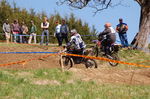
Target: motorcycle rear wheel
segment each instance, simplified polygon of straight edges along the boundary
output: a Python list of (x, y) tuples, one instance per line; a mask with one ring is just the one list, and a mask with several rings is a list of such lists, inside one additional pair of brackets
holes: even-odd
[(89, 54), (92, 56), (98, 57), (99, 51), (97, 46), (93, 46), (92, 49), (91, 53)]
[[(110, 54), (112, 55), (107, 55), (107, 59), (108, 57), (109, 59), (119, 61), (119, 58), (117, 54)], [(110, 61), (109, 64), (113, 67), (117, 66), (118, 64), (119, 63), (113, 62)]]
[(95, 60), (91, 59), (87, 59), (85, 62), (86, 69), (87, 68), (97, 68), (97, 64)]

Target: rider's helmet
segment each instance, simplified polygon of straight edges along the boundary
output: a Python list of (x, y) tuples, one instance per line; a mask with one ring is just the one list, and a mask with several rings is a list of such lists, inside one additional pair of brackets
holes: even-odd
[(77, 32), (77, 30), (76, 29), (72, 29), (71, 32), (71, 36), (75, 35)]
[(104, 27), (106, 28), (111, 27), (111, 23), (107, 22), (108, 23), (105, 23)]

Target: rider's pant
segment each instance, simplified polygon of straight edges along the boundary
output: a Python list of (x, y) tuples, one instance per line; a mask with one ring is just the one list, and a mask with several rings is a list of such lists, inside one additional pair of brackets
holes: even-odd
[(115, 42), (113, 39), (104, 39), (102, 42), (102, 44), (105, 54), (110, 54), (110, 49), (111, 45)]
[[(83, 53), (84, 49), (74, 49), (72, 52), (72, 54), (83, 55)], [(82, 57), (73, 56), (74, 59), (77, 63), (81, 63), (80, 62), (82, 59)], [(77, 62), (77, 61), (78, 61), (79, 62)]]

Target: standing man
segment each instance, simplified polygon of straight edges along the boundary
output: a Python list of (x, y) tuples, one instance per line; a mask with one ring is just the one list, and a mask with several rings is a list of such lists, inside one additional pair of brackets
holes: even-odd
[(123, 47), (128, 47), (129, 46), (127, 38), (127, 33), (126, 33), (128, 29), (128, 25), (125, 23), (123, 23), (123, 19), (121, 17), (119, 20), (119, 24), (117, 25), (116, 30), (118, 32), (121, 43)]
[(62, 37), (60, 32), (61, 24), (60, 25), (58, 21), (56, 21), (57, 26), (56, 26), (54, 35), (57, 39), (58, 41), (58, 45), (61, 46), (62, 46)]
[(36, 44), (36, 33), (37, 29), (36, 26), (32, 20), (31, 21), (31, 25), (30, 32), (29, 31), (30, 35), (28, 42), (30, 45), (33, 37), (34, 39), (34, 44)]
[(41, 22), (41, 27), (43, 30), (42, 34), (41, 39), (40, 45), (42, 45), (44, 41), (44, 36), (46, 36), (46, 45), (48, 45), (49, 41), (49, 31), (48, 30), (49, 26), (49, 22), (47, 21), (47, 17), (44, 17), (44, 19), (42, 23)]
[(19, 42), (19, 38), (20, 32), (21, 28), (20, 30), (20, 24), (19, 26), (18, 19), (17, 21), (15, 18), (14, 23), (12, 23), (12, 31), (14, 38), (14, 42), (16, 42), (14, 43)]
[(65, 20), (62, 20), (62, 24), (60, 30), (61, 36), (62, 34), (62, 39), (61, 46), (64, 38), (67, 45), (68, 41), (68, 37), (69, 29), (67, 25)]
[(26, 24), (25, 26), (25, 22), (22, 22), (21, 29), (21, 34), (23, 35), (20, 35), (20, 43), (27, 43), (27, 36), (26, 36), (28, 33), (28, 28)]
[(11, 29), (10, 25), (8, 21), (8, 19), (6, 19), (5, 23), (3, 25), (3, 30), (5, 34), (7, 44), (8, 42), (9, 44), (10, 37), (11, 33), (10, 35), (11, 31)]

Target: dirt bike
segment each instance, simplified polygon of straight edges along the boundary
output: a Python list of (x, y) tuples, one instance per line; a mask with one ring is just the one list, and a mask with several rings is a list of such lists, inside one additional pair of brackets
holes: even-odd
[[(95, 60), (86, 58), (84, 57), (71, 56), (67, 55), (62, 55), (59, 61), (61, 66), (62, 64), (64, 68), (65, 69), (69, 69), (75, 65), (73, 64), (84, 64), (86, 68), (97, 68), (97, 64)], [(69, 47), (64, 47), (64, 50), (60, 52), (65, 53), (72, 54), (72, 49)], [(84, 53), (79, 55), (86, 55), (87, 56), (89, 54), (88, 51), (84, 50), (86, 51), (82, 52)]]
[[(98, 40), (94, 40), (91, 42), (95, 43), (95, 46), (92, 47), (92, 50), (90, 54), (92, 56), (96, 56), (96, 57), (100, 56), (101, 57), (105, 57), (112, 60), (119, 60), (118, 54), (119, 48), (119, 46), (113, 43), (111, 45), (109, 48), (109, 54), (106, 54), (104, 50), (104, 48), (101, 43), (103, 43), (101, 42), (105, 39), (102, 37)], [(118, 65), (118, 63), (110, 62), (109, 63), (112, 67), (113, 65), (113, 67)]]

